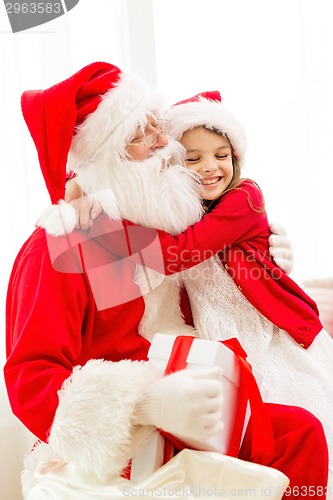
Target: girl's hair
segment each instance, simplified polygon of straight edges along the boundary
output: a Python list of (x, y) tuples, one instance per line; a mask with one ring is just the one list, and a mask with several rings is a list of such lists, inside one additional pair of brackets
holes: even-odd
[(244, 181), (248, 180), (256, 184), (256, 186), (260, 189), (258, 185), (254, 181), (250, 179), (241, 177), (241, 168), (239, 163), (235, 155), (231, 142), (226, 134), (216, 129), (213, 129), (204, 125), (202, 127), (214, 132), (226, 138), (230, 144), (232, 152), (233, 174), (232, 178), (228, 186), (225, 190), (217, 199), (213, 200), (203, 200), (203, 207), (205, 212), (207, 213), (213, 209), (219, 202), (223, 196), (232, 190), (241, 190), (246, 192), (248, 197), (248, 201), (251, 208), (255, 211), (261, 213), (265, 210), (264, 201), (260, 207), (255, 207), (252, 202), (252, 199), (249, 193), (240, 187), (239, 187)]

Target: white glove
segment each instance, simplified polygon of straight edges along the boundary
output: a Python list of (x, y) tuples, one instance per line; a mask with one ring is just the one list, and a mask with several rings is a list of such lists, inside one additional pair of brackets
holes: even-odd
[(277, 266), (283, 271), (288, 274), (290, 274), (293, 268), (293, 252), (292, 248), (291, 243), (288, 237), (285, 229), (282, 225), (275, 223), (270, 223), (270, 229), (273, 234), (269, 238), (269, 244), (270, 246), (269, 251)]
[(205, 439), (222, 431), (221, 412), (223, 401), (221, 378), (222, 372), (220, 368), (215, 367), (195, 370), (182, 370), (157, 380), (148, 386), (141, 401), (137, 404), (133, 423), (141, 425), (153, 425), (176, 436), (183, 438)]

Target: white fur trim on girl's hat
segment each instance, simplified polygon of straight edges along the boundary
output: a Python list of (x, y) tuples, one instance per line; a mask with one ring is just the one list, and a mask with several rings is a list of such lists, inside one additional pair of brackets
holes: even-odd
[(219, 91), (208, 91), (196, 95), (190, 98), (173, 105), (170, 109), (165, 112), (165, 118), (167, 123), (166, 128), (167, 133), (177, 140), (180, 140), (185, 131), (197, 127), (204, 126), (210, 129), (219, 131), (222, 134), (227, 136), (232, 146), (235, 158), (239, 161), (240, 166), (243, 166), (244, 158), (246, 147), (246, 137), (244, 129), (240, 122), (230, 113), (226, 110), (221, 101), (221, 97)]

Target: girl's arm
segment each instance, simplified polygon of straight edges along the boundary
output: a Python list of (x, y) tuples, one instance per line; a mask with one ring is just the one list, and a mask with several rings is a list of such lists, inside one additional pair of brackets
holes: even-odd
[(212, 211), (195, 224), (177, 236), (173, 236), (161, 230), (149, 230), (155, 234), (155, 244), (152, 244), (153, 237), (147, 238), (147, 228), (139, 228), (136, 224), (126, 221), (117, 225), (106, 216), (100, 221), (96, 221), (89, 235), (100, 240), (101, 244), (124, 258), (129, 256), (137, 262), (161, 272), (161, 262), (164, 262), (164, 272), (168, 275), (190, 268), (209, 258), (225, 248), (257, 237), (268, 238), (270, 234), (266, 214), (263, 208), (263, 199), (260, 189), (253, 183), (245, 180), (240, 187), (226, 194)]

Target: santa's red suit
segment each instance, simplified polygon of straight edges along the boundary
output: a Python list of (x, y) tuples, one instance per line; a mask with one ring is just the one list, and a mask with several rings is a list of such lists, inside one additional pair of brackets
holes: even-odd
[[(113, 255), (93, 239), (86, 238), (83, 242), (81, 232), (75, 232), (69, 237), (73, 248), (59, 265), (64, 271), (57, 271), (52, 266), (44, 230), (38, 228), (22, 249), (16, 261), (10, 282), (7, 307), (8, 359), (5, 370), (6, 382), (13, 411), (30, 430), (43, 441), (49, 441), (56, 457), (62, 457), (103, 478), (111, 474), (120, 474), (135, 451), (132, 445), (130, 420), (141, 390), (155, 377), (147, 364), (134, 361), (146, 359), (149, 342), (138, 334), (138, 327), (144, 311), (144, 300), (141, 296), (129, 302), (98, 311), (96, 305), (87, 270), (79, 272), (81, 265), (93, 255), (107, 264), (118, 261)], [(251, 457), (251, 425), (247, 431), (239, 458), (275, 467), (285, 473), (290, 478), (290, 487), (327, 486), (327, 453), (325, 440), (320, 423), (309, 413), (295, 407), (267, 405), (272, 420), (275, 438), (275, 451), (269, 462), (263, 463), (259, 457)], [(114, 278), (100, 271), (100, 283), (105, 288), (105, 279), (118, 290), (124, 284), (116, 271)], [(123, 268), (126, 285), (136, 287), (133, 281), (135, 268), (127, 262)], [(301, 442), (301, 453), (296, 451)], [(314, 464), (308, 468), (309, 461)]]
[[(27, 464), (53, 458), (65, 461), (103, 481), (120, 475), (151, 430), (130, 424), (136, 405), (144, 390), (157, 376), (146, 360), (149, 343), (147, 339), (157, 326), (173, 332), (186, 328), (179, 313), (178, 294), (170, 294), (168, 306), (173, 312), (169, 324), (163, 325), (163, 314), (150, 308), (156, 296), (160, 299), (166, 293), (153, 283), (153, 293), (142, 297), (144, 274), (132, 260), (122, 259), (103, 244), (103, 228), (92, 237), (81, 231), (72, 231), (75, 221), (69, 207), (60, 204), (60, 224), (52, 207), (42, 218), (41, 224), (59, 235), (65, 227), (66, 236), (53, 237), (40, 228), (35, 231), (22, 248), (15, 262), (8, 287), (7, 312), (7, 361), (5, 367), (5, 378), (10, 402), (14, 413), (41, 442), (32, 453)], [(124, 77), (113, 67), (104, 63), (94, 63), (69, 80), (50, 89), (26, 94), (22, 102), (24, 115), (37, 148), (44, 177), (54, 203), (63, 198), (67, 152), (71, 142), (70, 168), (76, 172), (78, 181), (86, 193), (91, 193), (112, 219), (125, 218), (177, 233), (201, 217), (200, 201), (194, 197), (191, 179), (181, 167), (160, 171), (167, 157), (149, 158), (144, 166), (123, 161), (122, 146), (149, 114), (155, 112), (158, 100), (144, 99), (147, 88)], [(283, 472), (290, 478), (290, 488), (315, 488), (308, 496), (324, 498), (327, 479), (327, 446), (321, 425), (313, 415), (299, 408), (266, 405), (272, 421), (275, 443), (274, 452), (265, 464)], [(239, 457), (245, 460), (261, 463), (261, 458), (251, 455), (251, 425), (250, 421)], [(148, 230), (140, 235), (142, 264), (144, 264), (146, 247), (154, 244), (156, 233)], [(172, 208), (174, 216), (168, 223), (157, 224)], [(118, 101), (129, 94), (123, 116)], [(31, 488), (30, 477), (25, 474), (25, 492)], [(171, 202), (166, 195), (171, 188), (177, 193)], [(108, 130), (104, 130), (106, 114), (117, 119), (108, 121)], [(64, 130), (64, 122), (70, 130), (70, 141)], [(69, 107), (59, 105), (65, 98)], [(79, 130), (71, 141), (74, 130), (78, 125)], [(99, 97), (111, 88), (105, 99)], [(66, 110), (65, 121), (59, 110)], [(115, 134), (116, 143), (108, 142)], [(167, 282), (173, 290), (178, 288)], [(103, 162), (106, 153), (109, 161)]]

